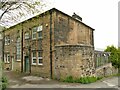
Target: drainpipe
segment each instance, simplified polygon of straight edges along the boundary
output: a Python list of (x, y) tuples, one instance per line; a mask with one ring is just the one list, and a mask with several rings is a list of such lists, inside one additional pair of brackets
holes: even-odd
[(31, 73), (31, 41), (32, 43), (31, 38), (32, 40), (31, 35), (31, 29), (29, 28), (30, 31), (29, 36), (29, 73)]
[(31, 45), (29, 48), (29, 73), (31, 73)]
[(21, 40), (21, 72), (23, 72), (23, 24), (22, 22), (22, 27)]
[(52, 70), (52, 11), (50, 11), (50, 77), (52, 80), (52, 73), (53, 75)]
[(4, 53), (5, 41), (5, 31), (3, 29), (2, 34), (3, 35), (2, 42), (2, 57), (4, 63)]

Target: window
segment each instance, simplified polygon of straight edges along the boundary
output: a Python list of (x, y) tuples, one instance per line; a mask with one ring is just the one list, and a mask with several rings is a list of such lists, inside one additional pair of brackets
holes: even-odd
[(36, 39), (36, 37), (37, 27), (34, 27), (32, 30), (32, 39)]
[(43, 63), (42, 55), (42, 51), (38, 51), (38, 63), (39, 65)]
[(25, 34), (25, 39), (29, 39), (29, 33), (27, 31)]
[(10, 56), (7, 52), (7, 54), (4, 54), (4, 62), (6, 63), (10, 63)]
[(38, 34), (38, 38), (42, 38), (42, 27), (43, 29), (42, 24), (40, 27), (39, 25), (37, 30)]
[(17, 61), (20, 61), (21, 57), (21, 41), (19, 36), (17, 39), (16, 47), (17, 49), (16, 48), (17, 56)]
[(32, 54), (32, 64), (35, 65), (36, 65), (37, 61), (36, 63), (36, 51), (33, 51)]
[[(33, 51), (32, 54), (32, 65), (37, 65), (37, 61), (38, 63), (38, 65), (43, 65), (43, 64), (42, 51)], [(38, 59), (37, 57), (38, 54)]]
[(38, 34), (38, 38), (42, 38), (42, 31), (39, 31)]
[(38, 34), (38, 38), (42, 38), (42, 28), (43, 28), (41, 24), (40, 26), (34, 27), (32, 30), (32, 39), (36, 39), (37, 38), (37, 34)]
[(38, 30), (38, 32), (43, 30), (41, 29), (43, 28), (42, 25), (38, 26), (37, 32)]
[(9, 45), (10, 43), (10, 36), (8, 35), (9, 36), (5, 36), (5, 45)]

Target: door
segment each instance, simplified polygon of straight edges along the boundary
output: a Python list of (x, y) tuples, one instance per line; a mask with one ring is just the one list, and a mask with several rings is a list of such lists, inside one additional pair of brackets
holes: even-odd
[(24, 70), (25, 72), (29, 72), (29, 57), (27, 56), (25, 56), (25, 57), (24, 61), (25, 59), (24, 66)]

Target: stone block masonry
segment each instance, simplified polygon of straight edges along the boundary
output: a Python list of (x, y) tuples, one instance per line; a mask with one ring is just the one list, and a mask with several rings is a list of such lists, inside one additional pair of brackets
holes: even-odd
[(72, 77), (77, 78), (85, 76), (94, 76), (95, 74), (94, 59), (94, 50), (92, 46), (78, 45), (59, 45), (61, 46), (56, 46), (55, 49), (55, 65), (54, 63), (55, 77), (58, 79), (63, 79), (67, 77), (68, 76), (74, 76)]

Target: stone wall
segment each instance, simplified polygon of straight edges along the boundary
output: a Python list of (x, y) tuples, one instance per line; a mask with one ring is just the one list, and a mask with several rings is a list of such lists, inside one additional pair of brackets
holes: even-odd
[(55, 42), (55, 46), (56, 45), (73, 44), (71, 45), (79, 44), (90, 45), (94, 46), (93, 33), (94, 30), (91, 28), (87, 26), (81, 22), (77, 20), (76, 20), (71, 17), (59, 12), (56, 12), (56, 17), (55, 28), (54, 32), (55, 38), (54, 37), (55, 41), (54, 39)]
[(86, 76), (94, 76), (95, 72), (94, 63), (94, 54), (93, 47), (89, 46), (79, 45), (62, 45), (60, 46), (56, 46), (55, 49), (56, 49), (55, 54), (55, 63), (54, 70), (55, 78), (59, 79), (66, 78), (68, 76), (73, 76), (75, 78)]
[[(27, 20), (12, 27), (11, 27), (5, 31), (5, 36), (8, 35), (10, 36), (10, 41), (11, 39), (10, 45), (5, 45), (4, 53), (10, 53), (10, 57), (14, 57), (14, 69), (12, 70), (21, 70), (22, 63), (21, 62), (23, 57), (23, 68), (24, 70), (25, 56), (29, 56), (29, 63), (32, 62), (32, 52), (34, 51), (38, 53), (39, 50), (43, 51), (42, 60), (43, 58), (43, 63), (40, 65), (38, 65), (38, 55), (37, 53), (36, 56), (37, 62), (34, 66), (33, 64), (30, 65), (31, 69), (31, 73), (34, 74), (36, 73), (49, 78), (52, 73), (59, 78), (70, 75), (73, 75), (74, 77), (81, 76), (89, 76), (94, 74), (94, 56), (93, 49), (94, 51), (93, 33), (93, 29), (85, 24), (84, 23), (72, 18), (72, 17), (57, 10), (53, 9), (35, 17)], [(42, 34), (42, 39), (38, 38), (38, 34), (36, 32), (36, 38), (35, 40), (31, 39), (32, 35), (32, 28), (40, 25), (44, 26), (43, 27)], [(22, 42), (21, 43), (21, 54), (23, 54), (23, 56), (18, 62), (16, 59), (16, 41), (17, 37), (20, 37)], [(25, 35), (27, 32), (30, 38), (29, 39), (25, 39)], [(6, 64), (8, 64), (8, 66), (11, 66), (11, 62)], [(64, 45), (62, 46), (55, 46), (57, 45)], [(79, 44), (83, 44), (84, 45), (79, 45)]]
[(1, 38), (0, 40), (0, 60), (2, 60), (3, 50), (3, 44)]
[(0, 60), (3, 60), (3, 28), (4, 27), (0, 26)]
[(113, 75), (118, 73), (117, 69), (114, 68), (111, 63), (106, 63), (108, 64), (105, 64), (97, 68), (96, 69), (96, 76), (99, 77), (103, 77)]

